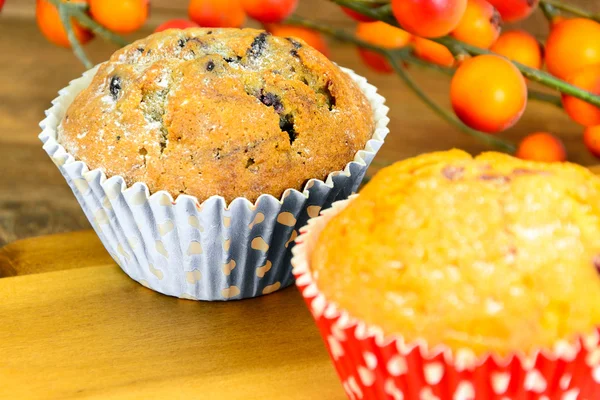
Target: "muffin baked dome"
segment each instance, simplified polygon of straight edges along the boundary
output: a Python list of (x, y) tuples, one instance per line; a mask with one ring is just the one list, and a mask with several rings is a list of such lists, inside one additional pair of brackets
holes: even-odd
[(323, 179), (331, 172), (343, 169), (366, 144), (374, 132), (373, 113), (367, 99), (352, 79), (316, 50), (299, 40), (272, 36), (263, 31), (250, 29), (196, 29), (169, 30), (149, 36), (119, 50), (105, 63), (101, 65), (90, 85), (74, 99), (58, 129), (58, 140), (74, 157), (86, 163), (90, 169), (101, 168), (108, 176), (121, 175), (127, 183), (145, 182), (151, 191), (165, 190), (176, 196), (183, 193), (195, 196), (201, 201), (213, 195), (222, 196), (229, 202), (238, 196), (254, 201), (263, 193), (279, 197), (288, 188), (301, 189), (309, 178)]
[(360, 320), (379, 327), (388, 335), (400, 335), (408, 343), (422, 338), (431, 347), (442, 344), (454, 349), (469, 349), (480, 355), (488, 352), (501, 355), (553, 347), (557, 342), (593, 332), (600, 324), (600, 180), (584, 168), (570, 164), (548, 164), (523, 161), (504, 155), (489, 152), (474, 159), (460, 150), (426, 155), (398, 163), (381, 171), (350, 204), (326, 225), (311, 256), (310, 269), (319, 289), (327, 299)]

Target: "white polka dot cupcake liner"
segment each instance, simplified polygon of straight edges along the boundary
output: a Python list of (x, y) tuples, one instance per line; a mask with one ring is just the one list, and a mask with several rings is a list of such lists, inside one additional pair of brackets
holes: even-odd
[(107, 178), (101, 169), (90, 170), (83, 162), (78, 161), (57, 142), (57, 128), (70, 104), (79, 92), (88, 86), (98, 67), (88, 71), (61, 90), (40, 125), (43, 130), (40, 136), (44, 149), (59, 168), (105, 247), (124, 272), (144, 286), (167, 295), (198, 300), (231, 300), (249, 298), (271, 293), (292, 283), (291, 252), (299, 228), (335, 201), (346, 198), (357, 190), (368, 168), (388, 133), (388, 109), (384, 104), (385, 100), (367, 80), (347, 69), (343, 69), (358, 85), (370, 102), (374, 113), (375, 131), (368, 143), (343, 170), (331, 173), (325, 181), (314, 179), (308, 181), (302, 191), (288, 188), (279, 199), (271, 195), (261, 195), (255, 203), (243, 198), (236, 198), (228, 205), (222, 197), (214, 196), (201, 203), (194, 196), (180, 195), (174, 200), (168, 192), (160, 191), (150, 194), (145, 183), (136, 183), (128, 188), (120, 175)]
[(366, 324), (338, 307), (321, 293), (310, 272), (310, 256), (318, 240), (318, 236), (329, 220), (347, 206), (351, 199), (337, 202), (319, 217), (310, 220), (302, 229), (293, 252), (292, 264), (296, 282), (315, 320), (346, 393), (349, 399), (436, 400), (577, 400), (600, 399), (600, 328), (594, 332), (571, 342), (561, 341), (551, 349), (538, 351), (528, 355), (519, 353), (504, 357), (490, 355), (478, 357), (468, 349), (454, 351), (444, 346), (428, 347), (427, 343), (418, 341), (411, 343), (405, 342), (401, 336), (385, 336), (380, 328)]

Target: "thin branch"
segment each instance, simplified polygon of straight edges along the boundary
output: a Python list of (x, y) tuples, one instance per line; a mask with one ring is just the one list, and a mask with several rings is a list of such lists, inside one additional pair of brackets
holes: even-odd
[[(600, 107), (600, 96), (591, 93), (576, 87), (545, 72), (531, 68), (517, 62), (513, 61), (511, 62), (520, 70), (523, 75), (529, 79), (561, 92), (583, 100), (593, 105)], [(351, 0), (332, 0), (337, 4), (354, 10), (362, 14), (385, 22), (398, 27), (401, 27), (394, 18), (391, 12), (391, 5), (385, 5), (377, 8), (373, 8), (366, 6), (362, 3)], [(487, 50), (476, 47), (457, 40), (451, 37), (447, 36), (445, 37), (437, 38), (433, 40), (443, 45), (456, 54), (462, 50), (472, 55), (495, 54)], [(541, 0), (547, 2), (555, 0)]]
[(76, 36), (72, 24), (71, 17), (66, 7), (62, 3), (58, 5), (58, 10), (61, 21), (67, 34), (67, 37), (75, 55), (84, 65), (88, 69), (93, 68), (93, 63), (89, 59), (86, 54)]
[(600, 22), (600, 13), (596, 13), (590, 12), (572, 4), (565, 3), (559, 0), (540, 0), (540, 5), (548, 5), (554, 7), (555, 9), (565, 11), (569, 13), (577, 16), (594, 20)]
[(91, 30), (97, 35), (103, 38), (108, 41), (112, 42), (121, 47), (123, 47), (129, 44), (127, 40), (120, 36), (105, 28), (96, 22), (91, 18), (83, 11), (77, 10), (73, 14), (77, 21), (84, 27)]
[(58, 9), (63, 9), (66, 14), (76, 20), (82, 26), (92, 31), (97, 35), (122, 47), (129, 44), (127, 40), (105, 28), (87, 15), (88, 6), (85, 3), (64, 2), (61, 0), (48, 0)]
[(561, 13), (557, 10), (551, 5), (544, 3), (540, 3), (539, 6), (549, 23), (552, 23), (557, 16)]

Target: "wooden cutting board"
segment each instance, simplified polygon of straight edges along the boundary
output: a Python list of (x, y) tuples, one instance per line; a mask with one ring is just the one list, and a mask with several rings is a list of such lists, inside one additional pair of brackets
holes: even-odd
[(164, 296), (143, 287), (126, 276), (112, 260), (92, 230), (16, 241), (0, 251), (0, 307), (0, 399), (134, 398), (149, 399), (345, 399), (344, 394), (315, 325), (296, 288), (292, 287), (270, 295), (254, 299), (223, 303), (196, 302)]

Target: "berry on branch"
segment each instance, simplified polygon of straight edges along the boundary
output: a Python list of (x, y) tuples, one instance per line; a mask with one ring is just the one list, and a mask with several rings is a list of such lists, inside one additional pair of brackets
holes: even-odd
[(350, 17), (355, 20), (359, 22), (373, 22), (377, 20), (375, 20), (369, 17), (363, 15), (349, 8), (345, 7), (341, 7), (342, 11)]
[(169, 29), (185, 29), (190, 28), (199, 27), (199, 25), (191, 21), (182, 19), (174, 19), (165, 22), (157, 27), (154, 32), (160, 32)]
[(436, 42), (417, 36), (413, 36), (413, 42), (414, 52), (417, 57), (421, 59), (441, 66), (452, 67), (455, 63), (455, 59), (451, 52), (444, 46)]
[[(57, 8), (47, 0), (36, 0), (36, 20), (38, 27), (47, 40), (56, 45), (67, 48), (71, 47), (66, 31), (63, 25)], [(89, 41), (94, 36), (91, 32), (82, 27), (71, 17), (72, 28), (79, 43), (83, 44)], [(85, 4), (85, 0), (77, 1)]]
[(294, 12), (298, 4), (298, 0), (241, 0), (242, 5), (248, 16), (262, 23), (275, 23), (284, 20)]
[(585, 145), (592, 155), (600, 159), (600, 126), (594, 126), (592, 127), (587, 127), (584, 132), (583, 139)]
[(567, 157), (565, 147), (561, 140), (557, 137), (549, 133), (543, 132), (536, 132), (527, 136), (519, 143), (516, 155), (520, 159), (544, 162), (560, 162), (565, 161)]
[(522, 30), (515, 30), (502, 33), (496, 42), (491, 48), (491, 51), (504, 56), (511, 60), (516, 61), (531, 68), (540, 69), (543, 63), (543, 47), (537, 39), (527, 32)]
[[(585, 126), (589, 126), (600, 125), (600, 108), (595, 106), (575, 97), (563, 94), (562, 99), (564, 108), (568, 115), (576, 122)], [(600, 94), (600, 64), (585, 66), (570, 76), (567, 81), (573, 85), (597, 95)]]
[(467, 7), (467, 0), (392, 0), (392, 11), (399, 24), (408, 32), (423, 37), (432, 38), (445, 36), (457, 27)]
[(189, 18), (198, 24), (203, 27), (240, 27), (245, 23), (246, 15), (239, 0), (190, 0), (188, 11)]
[[(384, 48), (393, 49), (401, 48), (408, 45), (411, 39), (411, 35), (407, 32), (403, 30), (380, 21), (375, 22), (363, 22), (358, 24), (356, 32), (356, 36), (360, 39), (364, 41)], [(384, 56), (373, 51), (361, 48), (358, 51), (363, 61), (371, 68), (376, 71), (383, 73), (389, 73), (393, 72), (393, 68)]]
[(540, 0), (488, 0), (499, 12), (502, 18), (506, 22), (515, 22), (527, 18), (536, 8)]
[(494, 44), (500, 35), (502, 20), (496, 9), (487, 0), (468, 0), (467, 8), (457, 27), (452, 31), (451, 35), (457, 39), (466, 43), (479, 47), (487, 49)]
[(450, 96), (453, 108), (457, 116), (467, 125), (475, 129), (489, 133), (494, 133), (502, 131), (514, 125), (524, 112), (527, 102), (527, 88), (525, 80), (521, 73), (511, 62), (500, 56), (492, 55), (482, 55), (464, 61), (457, 70), (451, 81)]
[(148, 0), (89, 0), (89, 7), (90, 13), (94, 20), (108, 29), (114, 32), (125, 34), (134, 32), (141, 28), (147, 19), (149, 11), (149, 4)]
[(553, 26), (546, 43), (546, 65), (550, 73), (562, 79), (566, 79), (576, 71), (588, 65), (600, 63), (600, 24), (592, 20), (581, 18), (570, 19), (564, 20)]
[(294, 37), (302, 40), (312, 47), (319, 51), (324, 55), (328, 57), (330, 53), (327, 43), (320, 33), (310, 29), (296, 26), (275, 24), (265, 25), (265, 29), (273, 35), (281, 37)]

